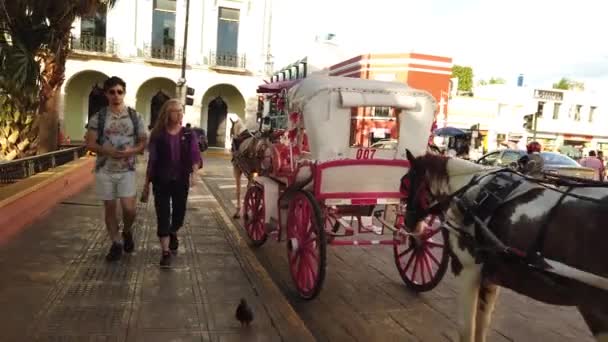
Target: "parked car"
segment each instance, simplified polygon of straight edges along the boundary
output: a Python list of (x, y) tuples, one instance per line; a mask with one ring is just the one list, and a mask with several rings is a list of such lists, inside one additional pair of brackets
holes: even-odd
[[(544, 172), (571, 177), (598, 180), (598, 174), (594, 169), (581, 166), (581, 165), (571, 158), (563, 154), (552, 152), (541, 152), (540, 154), (544, 162)], [(516, 163), (523, 156), (527, 154), (525, 150), (507, 149), (491, 152), (486, 154), (475, 162), (483, 165), (492, 166), (511, 167), (512, 163)]]

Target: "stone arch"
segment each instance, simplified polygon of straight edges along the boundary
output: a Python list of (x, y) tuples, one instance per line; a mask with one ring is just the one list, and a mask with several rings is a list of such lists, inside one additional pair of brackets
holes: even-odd
[(101, 105), (96, 101), (91, 102), (90, 99), (99, 99), (98, 95), (91, 97), (96, 88), (101, 88), (104, 82), (109, 76), (101, 72), (93, 70), (86, 70), (75, 74), (67, 81), (65, 86), (64, 103), (63, 129), (66, 137), (70, 137), (71, 141), (83, 141), (86, 130), (85, 126), (88, 121), (89, 114)]
[(170, 79), (162, 77), (156, 77), (147, 80), (140, 85), (136, 94), (136, 110), (142, 115), (147, 127), (151, 124), (152, 114), (152, 100), (160, 91), (170, 98), (174, 98), (176, 95), (176, 83)]
[(230, 113), (237, 115), (241, 120), (245, 121), (246, 105), (245, 99), (241, 93), (235, 86), (228, 84), (218, 84), (209, 88), (205, 93), (202, 99), (201, 112), (201, 127), (206, 127), (209, 145), (212, 146), (228, 148), (230, 144), (228, 137), (227, 117)]

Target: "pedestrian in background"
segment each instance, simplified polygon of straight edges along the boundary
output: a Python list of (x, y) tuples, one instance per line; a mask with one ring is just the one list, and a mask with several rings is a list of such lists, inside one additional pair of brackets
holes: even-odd
[[(104, 202), (106, 227), (112, 243), (110, 250), (106, 257), (106, 261), (115, 261), (121, 258), (123, 250), (128, 253), (133, 251), (135, 246), (131, 229), (136, 215), (136, 182), (135, 169), (136, 155), (142, 152), (146, 146), (147, 134), (144, 122), (140, 114), (125, 105), (126, 83), (118, 77), (114, 76), (109, 78), (104, 82), (103, 89), (109, 105), (103, 108), (89, 120), (87, 125), (86, 144), (89, 151), (96, 153), (95, 178), (97, 196)], [(123, 216), (123, 225), (122, 240), (119, 232), (119, 224), (117, 218), (117, 199), (120, 199)]]
[(604, 159), (603, 152), (602, 150), (598, 150), (597, 153), (597, 157), (600, 161), (602, 165), (602, 167), (600, 173), (600, 181), (604, 181), (605, 177), (606, 179), (605, 170), (605, 163)]
[(162, 251), (160, 263), (161, 267), (168, 267), (171, 263), (171, 254), (177, 254), (179, 242), (177, 233), (183, 224), (186, 210), (186, 205), (189, 188), (194, 184), (197, 170), (202, 166), (202, 161), (198, 146), (198, 139), (191, 129), (182, 126), (183, 107), (178, 99), (170, 99), (164, 103), (160, 110), (158, 118), (150, 134), (149, 155), (146, 178), (142, 198), (148, 198), (150, 182), (152, 183), (157, 221), (157, 234), (159, 238)]
[(581, 166), (595, 169), (597, 173), (597, 180), (603, 180), (603, 176), (602, 176), (604, 169), (603, 161), (602, 163), (596, 156), (596, 152), (594, 150), (590, 150), (588, 156), (580, 160), (579, 163)]

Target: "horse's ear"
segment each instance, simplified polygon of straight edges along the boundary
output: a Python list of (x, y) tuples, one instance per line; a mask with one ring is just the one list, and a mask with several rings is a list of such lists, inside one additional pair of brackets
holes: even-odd
[(409, 149), (406, 149), (406, 155), (409, 162), (413, 164), (415, 160), (415, 158), (412, 153), (411, 153)]

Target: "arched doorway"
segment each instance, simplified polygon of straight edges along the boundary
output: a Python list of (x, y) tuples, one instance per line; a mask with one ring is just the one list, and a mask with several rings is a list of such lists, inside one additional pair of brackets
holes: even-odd
[(152, 97), (150, 107), (150, 116), (151, 114), (149, 127), (150, 131), (155, 124), (158, 118), (158, 115), (162, 106), (166, 101), (170, 99), (170, 96), (161, 90), (160, 90)]
[(147, 126), (152, 125), (152, 100), (160, 91), (170, 98), (176, 97), (176, 83), (168, 78), (158, 78), (152, 78), (141, 84), (136, 93), (136, 110), (142, 115)]
[(235, 114), (243, 120), (245, 119), (245, 100), (237, 88), (228, 84), (218, 84), (208, 89), (203, 97), (202, 109), (201, 126), (207, 128), (207, 135), (210, 146), (227, 148), (231, 145), (228, 136), (229, 129), (227, 117), (229, 113)]
[(226, 119), (228, 111), (228, 107), (224, 100), (223, 100), (221, 96), (218, 96), (210, 102), (208, 106), (208, 123), (207, 127), (208, 137), (208, 141), (210, 146), (225, 146)]
[(65, 107), (64, 105), (63, 127), (65, 136), (70, 138), (72, 142), (77, 141), (82, 141), (86, 130), (85, 126), (90, 116), (96, 112), (104, 105), (105, 97), (101, 88), (102, 84), (109, 77), (100, 71), (87, 70), (76, 74), (66, 82), (64, 99)]

